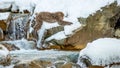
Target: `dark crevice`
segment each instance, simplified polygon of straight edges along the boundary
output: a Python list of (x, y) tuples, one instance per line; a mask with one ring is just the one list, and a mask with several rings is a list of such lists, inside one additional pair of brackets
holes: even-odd
[(115, 29), (116, 29), (120, 28), (120, 16), (119, 18), (115, 24), (114, 30)]

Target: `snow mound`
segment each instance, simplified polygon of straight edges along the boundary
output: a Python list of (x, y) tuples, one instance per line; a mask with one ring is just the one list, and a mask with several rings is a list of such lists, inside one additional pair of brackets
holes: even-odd
[(13, 4), (12, 7), (13, 5), (12, 10), (13, 12), (19, 10), (19, 12), (25, 13), (24, 12), (25, 10), (30, 11), (28, 12), (33, 13), (35, 7), (37, 2), (39, 1), (37, 0), (14, 0)]
[(5, 13), (0, 13), (0, 20), (4, 20), (8, 19), (8, 18), (10, 14), (10, 12), (3, 12)]
[(0, 57), (4, 57), (3, 58), (7, 57), (7, 56), (9, 53), (8, 49), (1, 44), (0, 45)]
[(87, 56), (85, 57), (89, 57), (86, 59), (90, 60), (91, 64), (94, 65), (102, 65), (103, 66), (108, 65), (113, 63), (117, 63), (120, 62), (120, 53), (119, 55), (120, 51), (120, 40), (119, 39), (111, 38), (103, 38), (96, 40), (91, 43), (88, 43), (86, 47), (85, 49), (84, 47), (84, 49), (80, 51), (78, 63), (79, 64), (82, 66), (84, 66), (82, 64), (84, 63), (81, 62), (81, 58)]

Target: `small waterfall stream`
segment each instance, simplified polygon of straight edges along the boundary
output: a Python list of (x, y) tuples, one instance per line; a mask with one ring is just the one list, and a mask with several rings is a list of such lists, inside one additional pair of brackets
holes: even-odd
[(26, 24), (28, 23), (29, 17), (26, 13), (26, 15), (24, 14), (25, 15), (19, 14), (13, 14), (13, 19), (12, 19), (10, 24), (8, 28), (9, 28), (8, 31), (9, 35), (9, 39), (12, 40), (20, 40), (18, 39), (26, 38), (26, 32), (27, 26), (26, 28), (27, 25)]

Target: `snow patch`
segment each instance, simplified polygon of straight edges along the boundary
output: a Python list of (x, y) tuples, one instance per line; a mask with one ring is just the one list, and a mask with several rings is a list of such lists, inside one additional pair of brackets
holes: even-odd
[(8, 18), (10, 14), (10, 12), (3, 12), (5, 13), (0, 13), (0, 20), (4, 20), (8, 19)]
[(1, 44), (0, 45), (0, 57), (4, 57), (3, 58), (7, 57), (7, 56), (9, 53), (8, 49)]
[(120, 39), (110, 38), (102, 38), (100, 39), (99, 39), (87, 44), (86, 48), (84, 48), (84, 49), (80, 51), (78, 62), (78, 65), (79, 63), (82, 67), (82, 63), (81, 60), (80, 60), (82, 56), (90, 57), (88, 59), (90, 60), (93, 65), (103, 65), (101, 66), (108, 65), (114, 63), (120, 62), (120, 53), (119, 55), (120, 51)]
[(67, 38), (67, 37), (64, 32), (65, 31), (61, 31), (51, 36), (44, 41), (49, 41), (53, 39), (57, 40), (61, 40), (62, 39)]

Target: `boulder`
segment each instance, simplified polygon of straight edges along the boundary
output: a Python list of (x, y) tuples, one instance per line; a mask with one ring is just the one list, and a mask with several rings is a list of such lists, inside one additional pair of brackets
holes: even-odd
[(17, 47), (13, 44), (7, 43), (3, 43), (1, 42), (2, 45), (6, 47), (9, 51), (19, 50), (20, 48)]
[(56, 26), (58, 27), (54, 27), (46, 30), (46, 34), (45, 39), (58, 32), (63, 31), (64, 31), (64, 26)]
[(0, 27), (3, 31), (7, 31), (7, 28), (10, 22), (11, 17), (11, 13), (9, 12), (1, 12), (0, 15)]
[(1, 65), (5, 66), (10, 64), (11, 60), (11, 58), (10, 58), (8, 49), (5, 47), (3, 46), (5, 45), (0, 44), (0, 65)]
[[(75, 48), (81, 49), (85, 47), (88, 42), (91, 42), (96, 39), (104, 37), (113, 37), (114, 35), (115, 27), (116, 23), (120, 16), (120, 6), (116, 4), (118, 3), (115, 1), (115, 2), (111, 4), (101, 8), (103, 10), (101, 11), (99, 10), (95, 13), (87, 17), (85, 21), (83, 19), (82, 19), (84, 24), (84, 22), (86, 22), (86, 25), (79, 29), (76, 30), (79, 30), (75, 32), (72, 36), (67, 38), (65, 42), (66, 45), (71, 45), (75, 46)], [(118, 35), (118, 30), (117, 33)]]
[(102, 66), (92, 65), (94, 66), (89, 66), (89, 68), (105, 68)]
[(0, 2), (1, 7), (0, 5), (0, 12), (4, 12), (11, 11), (12, 5), (12, 3), (8, 2), (2, 2), (1, 4)]

